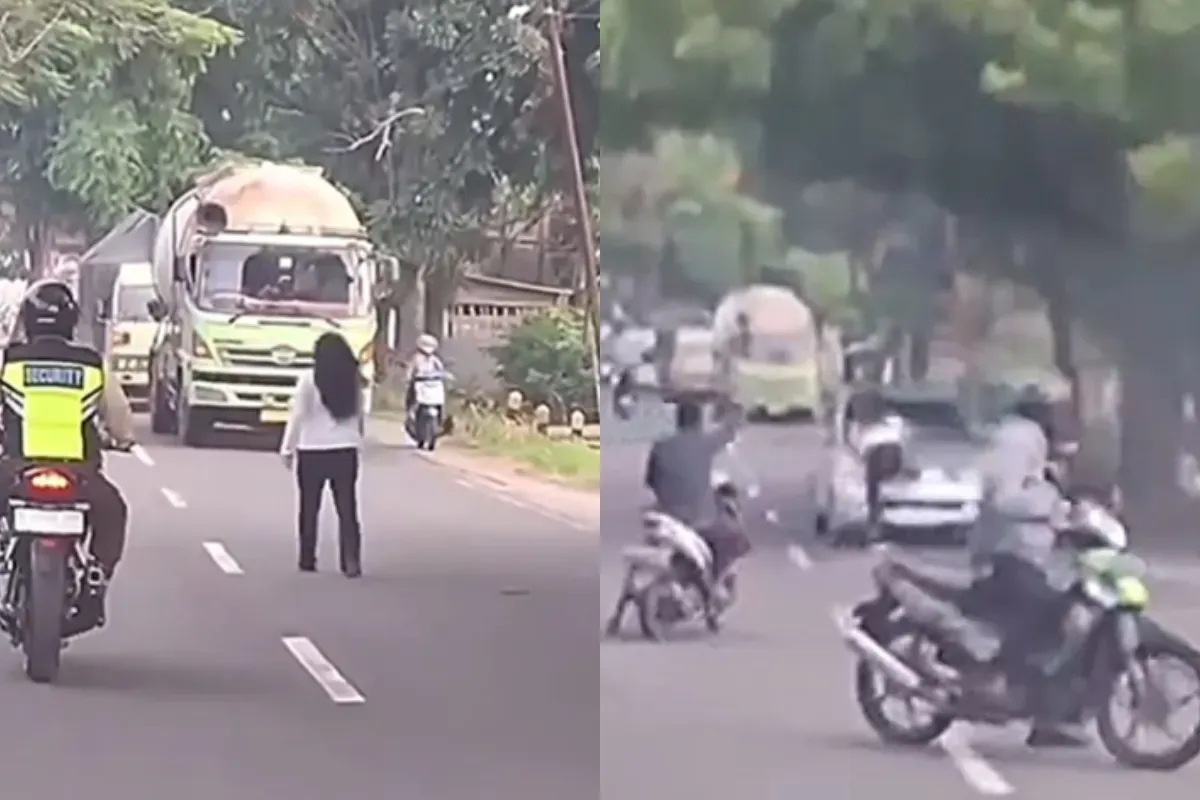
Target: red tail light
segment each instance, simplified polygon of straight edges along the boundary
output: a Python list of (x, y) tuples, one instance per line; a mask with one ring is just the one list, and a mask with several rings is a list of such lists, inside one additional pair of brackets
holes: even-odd
[(77, 489), (74, 478), (70, 474), (54, 468), (37, 468), (26, 473), (24, 477), (24, 487), (26, 496), (31, 500), (52, 502), (57, 501), (71, 500), (75, 498)]

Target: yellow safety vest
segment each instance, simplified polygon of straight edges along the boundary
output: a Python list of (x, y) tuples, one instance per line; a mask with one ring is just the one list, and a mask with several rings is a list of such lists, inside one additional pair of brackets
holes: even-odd
[(93, 351), (64, 341), (49, 340), (12, 345), (6, 350), (3, 368), (0, 372), (0, 395), (2, 399), (6, 454), (27, 460), (62, 461), (85, 461), (97, 457), (99, 441), (95, 424), (105, 384), (105, 376), (100, 357)]

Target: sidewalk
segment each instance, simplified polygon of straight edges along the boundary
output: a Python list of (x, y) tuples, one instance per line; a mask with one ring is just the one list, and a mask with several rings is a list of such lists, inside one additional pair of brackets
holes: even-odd
[[(418, 454), (443, 467), (457, 472), (464, 481), (484, 490), (494, 492), (507, 501), (561, 520), (575, 527), (590, 531), (600, 529), (600, 492), (588, 492), (558, 483), (525, 470), (520, 464), (454, 447), (453, 438), (446, 438), (435, 452)], [(414, 448), (414, 442), (408, 437), (401, 419), (375, 416), (368, 419), (367, 437), (370, 442), (390, 448)]]

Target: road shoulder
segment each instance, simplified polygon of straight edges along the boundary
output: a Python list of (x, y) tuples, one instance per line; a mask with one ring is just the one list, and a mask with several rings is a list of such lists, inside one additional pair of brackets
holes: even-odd
[[(454, 447), (451, 441), (447, 440), (448, 445), (430, 453), (421, 452), (420, 456), (440, 467), (457, 473), (463, 482), (496, 492), (522, 505), (531, 505), (537, 509), (566, 519), (578, 526), (593, 530), (598, 529), (600, 521), (600, 491), (586, 491), (559, 483), (541, 476), (534, 476), (523, 466), (507, 460)], [(390, 447), (412, 447), (401, 421), (374, 417), (368, 422), (368, 438), (375, 443)]]

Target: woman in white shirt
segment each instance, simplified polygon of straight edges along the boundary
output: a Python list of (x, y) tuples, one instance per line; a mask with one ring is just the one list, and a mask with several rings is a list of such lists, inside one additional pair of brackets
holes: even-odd
[(342, 572), (349, 578), (361, 576), (361, 535), (358, 515), (357, 484), (364, 425), (358, 361), (344, 338), (332, 331), (322, 335), (315, 344), (313, 370), (300, 378), (281, 446), (281, 454), (287, 467), (295, 468), (299, 493), (298, 530), (300, 571), (315, 572), (318, 518), (326, 483), (330, 484), (339, 521), (339, 552)]

